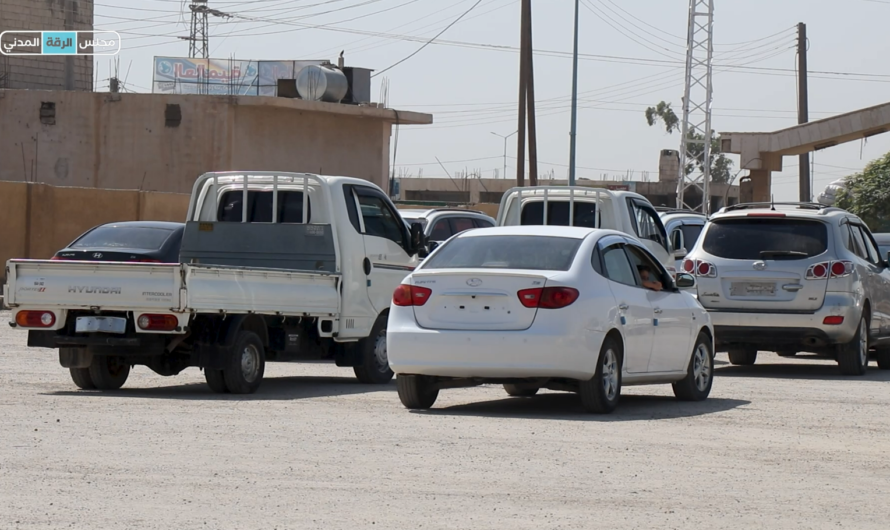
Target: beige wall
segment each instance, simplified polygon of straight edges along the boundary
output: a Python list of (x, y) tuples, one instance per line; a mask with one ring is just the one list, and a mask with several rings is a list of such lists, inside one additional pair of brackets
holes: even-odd
[[(0, 88), (43, 89), (62, 89), (88, 91), (93, 89), (93, 56), (81, 55), (64, 57), (42, 56), (20, 56), (0, 57), (0, 79)], [(37, 31), (60, 30), (93, 30), (93, 0), (0, 0), (0, 33), (9, 30), (28, 30)], [(2, 42), (6, 42), (15, 36), (8, 36)]]
[(5, 263), (8, 259), (17, 258), (47, 259), (89, 228), (108, 222), (138, 220), (185, 221), (190, 196), (183, 194), (61, 187), (55, 187), (43, 184), (0, 182), (0, 225), (5, 229), (0, 241), (0, 262)]
[[(363, 178), (384, 186), (389, 171), (388, 154), (393, 110), (253, 96), (238, 97), (224, 96), (91, 93), (64, 91), (0, 90), (0, 181), (29, 181), (54, 185), (189, 193), (196, 178), (204, 172), (228, 170), (276, 170), (319, 173)], [(40, 123), (40, 102), (55, 102), (55, 125)], [(166, 126), (165, 112), (168, 104), (180, 106), (182, 120), (177, 127)], [(402, 124), (432, 122), (430, 115), (398, 111)]]

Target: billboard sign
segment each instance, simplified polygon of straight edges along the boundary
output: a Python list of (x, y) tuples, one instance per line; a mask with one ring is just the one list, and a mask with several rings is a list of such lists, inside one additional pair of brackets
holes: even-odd
[(278, 79), (294, 79), (299, 70), (311, 64), (321, 64), (325, 61), (261, 61), (251, 60), (154, 57), (154, 66), (152, 92), (166, 94), (251, 95), (276, 96)]

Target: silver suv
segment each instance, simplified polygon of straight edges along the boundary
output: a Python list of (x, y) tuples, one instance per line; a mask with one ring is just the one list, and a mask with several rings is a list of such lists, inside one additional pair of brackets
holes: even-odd
[(480, 211), (461, 209), (435, 208), (426, 210), (414, 209), (408, 209), (400, 210), (400, 214), (408, 225), (419, 223), (423, 227), (424, 235), (428, 242), (428, 248), (422, 253), (422, 257), (432, 252), (438, 245), (447, 240), (452, 236), (463, 231), (475, 228), (486, 228), (495, 226), (496, 222), (493, 218)]
[(717, 351), (727, 351), (732, 364), (749, 365), (755, 362), (758, 350), (774, 351), (783, 356), (792, 356), (803, 350), (835, 359), (844, 375), (860, 375), (866, 373), (869, 349), (876, 349), (880, 369), (890, 369), (890, 267), (881, 254), (870, 231), (858, 217), (838, 208), (806, 203), (761, 203), (729, 206), (711, 216), (697, 244), (681, 265), (683, 270), (696, 276), (698, 300), (709, 311), (714, 325)]
[(676, 266), (678, 271), (682, 265), (682, 259), (695, 245), (708, 219), (705, 214), (691, 210), (661, 207), (655, 207), (664, 225), (673, 249), (677, 258)]

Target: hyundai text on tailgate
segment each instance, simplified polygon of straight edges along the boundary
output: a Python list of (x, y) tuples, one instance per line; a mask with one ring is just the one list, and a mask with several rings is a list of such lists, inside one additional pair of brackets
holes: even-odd
[(417, 251), (423, 245), (421, 230), (408, 228), (387, 196), (377, 187), (361, 179), (289, 173), (206, 173), (195, 182), (180, 250), (180, 263), (136, 263), (54, 260), (9, 260), (4, 295), (12, 314), (11, 326), (29, 331), (28, 346), (58, 348), (61, 365), (70, 369), (72, 379), (79, 388), (108, 390), (122, 387), (133, 365), (144, 365), (161, 375), (172, 376), (193, 365), (203, 369), (208, 385), (216, 392), (252, 393), (260, 386), (266, 361), (332, 360), (341, 366), (352, 366), (360, 382), (383, 383), (392, 379), (386, 352), (386, 331), (391, 294), (417, 263)]
[(841, 209), (806, 203), (776, 203), (772, 204), (743, 204), (724, 208), (711, 217), (698, 244), (683, 263), (683, 270), (696, 276), (699, 302), (710, 312), (715, 331), (718, 351), (728, 351), (732, 364), (754, 365), (758, 350), (774, 351), (785, 357), (805, 351), (836, 359), (843, 374), (860, 375), (867, 370), (869, 351), (876, 351), (880, 369), (890, 369), (890, 267), (881, 255), (870, 231), (859, 218)]

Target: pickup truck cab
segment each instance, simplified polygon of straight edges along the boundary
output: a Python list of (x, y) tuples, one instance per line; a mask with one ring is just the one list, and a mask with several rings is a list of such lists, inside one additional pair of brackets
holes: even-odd
[(38, 260), (9, 260), (4, 291), (14, 327), (29, 331), (28, 346), (58, 348), (61, 366), (69, 368), (75, 385), (87, 389), (113, 390), (122, 387), (132, 365), (145, 365), (160, 375), (173, 376), (188, 367), (201, 367), (210, 388), (217, 392), (252, 393), (260, 386), (266, 361), (333, 360), (340, 366), (351, 366), (360, 382), (385, 383), (392, 378), (386, 353), (387, 318), (393, 291), (417, 264), (417, 251), (423, 247), (423, 233), (406, 225), (383, 190), (362, 179), (279, 172), (224, 172), (199, 176), (193, 188), (178, 264), (130, 263)]
[(708, 218), (704, 213), (685, 209), (656, 207), (667, 233), (676, 258), (676, 264), (677, 270), (681, 270), (683, 259), (694, 247), (707, 222)]
[(653, 206), (644, 196), (632, 192), (608, 190), (603, 188), (555, 186), (539, 186), (535, 187), (514, 187), (503, 195), (499, 208), (497, 226), (540, 225), (555, 225), (610, 229), (634, 236), (642, 242), (647, 248), (672, 275), (677, 275), (676, 258), (660, 217)]

